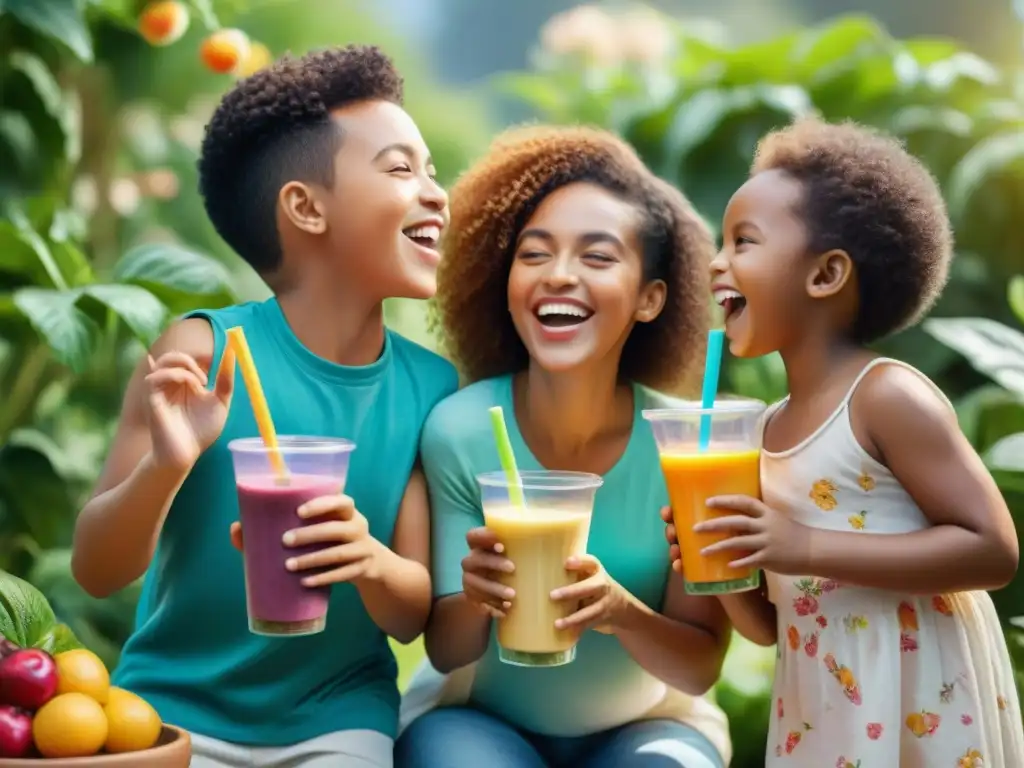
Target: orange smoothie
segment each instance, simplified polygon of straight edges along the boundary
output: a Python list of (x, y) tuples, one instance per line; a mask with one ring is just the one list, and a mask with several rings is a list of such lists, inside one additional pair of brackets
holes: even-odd
[(715, 496), (740, 494), (760, 498), (759, 450), (744, 449), (736, 452), (721, 452), (666, 454), (661, 456), (661, 465), (666, 482), (680, 547), (687, 591), (693, 594), (712, 594), (739, 591), (756, 587), (759, 583), (758, 571), (753, 568), (731, 568), (728, 563), (744, 556), (742, 552), (728, 551), (703, 556), (700, 549), (735, 535), (716, 533), (696, 533), (691, 529), (698, 523), (715, 518), (734, 515), (734, 511), (708, 509), (704, 501)]

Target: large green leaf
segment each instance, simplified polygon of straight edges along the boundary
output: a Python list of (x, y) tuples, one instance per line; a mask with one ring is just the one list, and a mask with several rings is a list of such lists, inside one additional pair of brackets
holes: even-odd
[(56, 359), (78, 373), (86, 369), (99, 329), (97, 324), (77, 306), (78, 292), (31, 288), (15, 291), (13, 298), (14, 304), (50, 348)]
[(829, 24), (810, 29), (802, 35), (793, 50), (792, 56), (800, 82), (806, 81), (852, 57), (858, 57), (868, 51), (877, 51), (883, 46), (891, 44), (891, 40), (885, 30), (871, 16), (851, 15), (842, 17)]
[(29, 441), (13, 437), (0, 450), (0, 507), (7, 518), (5, 528), (10, 531), (13, 522), (19, 532), (30, 536), (39, 547), (47, 548), (68, 545), (75, 516), (75, 506), (63, 478), (48, 455)]
[(234, 300), (229, 273), (222, 264), (208, 257), (177, 245), (157, 243), (139, 246), (128, 251), (115, 266), (114, 277), (119, 282), (134, 284), (145, 288), (158, 298), (174, 312), (183, 312), (201, 305), (212, 307), (226, 305)]
[(947, 319), (928, 319), (923, 325), (924, 330), (942, 343), (956, 350), (968, 360), (973, 367), (1010, 391), (1024, 398), (1024, 334), (994, 320), (983, 318), (953, 318)]
[(53, 630), (56, 620), (52, 609), (42, 593), (28, 582), (5, 571), (0, 571), (0, 635), (22, 647), (33, 646)]
[(64, 92), (44, 61), (38, 57), (23, 51), (16, 51), (9, 56), (8, 61), (13, 70), (22, 74), (31, 84), (46, 114), (55, 122), (61, 134), (64, 160), (72, 164), (77, 162), (81, 155), (81, 145), (80, 124), (76, 101), (72, 95)]
[[(137, 285), (127, 284), (98, 284), (81, 289), (82, 296), (88, 299), (93, 299), (104, 308), (114, 312), (129, 328), (135, 336), (147, 346), (151, 346), (163, 331), (167, 313), (166, 307), (149, 291)], [(84, 302), (80, 301), (78, 305), (82, 306)]]
[(811, 111), (812, 105), (807, 93), (800, 87), (791, 85), (758, 85), (724, 89), (705, 89), (699, 91), (677, 107), (675, 118), (666, 133), (665, 140), (668, 148), (666, 160), (671, 167), (678, 167), (691, 152), (710, 138), (726, 119), (736, 114), (765, 110), (777, 114), (780, 124)]
[(1024, 324), (1024, 275), (1018, 275), (1011, 279), (1008, 288), (1008, 300), (1011, 308), (1020, 321)]
[(11, 14), (24, 24), (64, 44), (84, 62), (91, 62), (93, 57), (92, 41), (85, 19), (81, 5), (77, 0), (3, 0), (2, 9)]
[(11, 254), (0, 253), (0, 270), (27, 274), (38, 284), (62, 289), (67, 287), (67, 282), (60, 266), (44, 238), (35, 229), (19, 202), (8, 200), (5, 211), (10, 220), (9, 224), (0, 220), (0, 224), (4, 225), (0, 234), (0, 240), (10, 241), (15, 239), (28, 248), (32, 258), (26, 260), (26, 253), (23, 247), (15, 247)]
[(947, 186), (947, 195), (950, 212), (954, 219), (961, 220), (968, 215), (970, 203), (975, 195), (991, 178), (1013, 174), (1018, 178), (1018, 183), (1024, 183), (1024, 133), (1019, 128), (1010, 132), (992, 136), (978, 143), (965, 155), (954, 169)]
[(1024, 431), (1002, 438), (986, 452), (985, 459), (986, 463), (990, 468), (1008, 472), (1015, 472), (1021, 475), (1020, 489), (1024, 490)]

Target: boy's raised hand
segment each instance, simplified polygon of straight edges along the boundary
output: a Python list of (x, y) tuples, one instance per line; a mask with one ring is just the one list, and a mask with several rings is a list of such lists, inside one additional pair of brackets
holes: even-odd
[(148, 357), (150, 372), (145, 378), (149, 389), (147, 416), (151, 435), (153, 456), (158, 465), (186, 470), (190, 469), (203, 451), (219, 437), (226, 421), (234, 386), (235, 355), (230, 348), (225, 350), (214, 388), (209, 391), (206, 387), (209, 378), (192, 356), (179, 352), (168, 352), (155, 359)]

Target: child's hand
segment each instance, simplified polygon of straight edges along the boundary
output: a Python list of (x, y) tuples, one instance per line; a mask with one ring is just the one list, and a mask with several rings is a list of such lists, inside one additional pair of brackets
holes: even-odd
[(755, 498), (739, 495), (713, 497), (705, 502), (709, 508), (731, 510), (740, 513), (703, 522), (693, 526), (696, 532), (721, 532), (737, 534), (732, 537), (704, 548), (702, 554), (724, 551), (737, 551), (751, 553), (729, 564), (736, 568), (752, 566), (785, 575), (803, 575), (809, 571), (811, 529), (797, 523)]
[(501, 554), (503, 547), (494, 534), (487, 527), (478, 527), (468, 531), (466, 539), (471, 551), (462, 561), (463, 575), (463, 592), (467, 600), (476, 605), (493, 618), (502, 618), (510, 607), (515, 593), (513, 589), (498, 582), (495, 577), (499, 573), (510, 573), (514, 571), (514, 565), (509, 559)]
[(670, 547), (669, 553), (672, 570), (679, 574), (682, 574), (682, 565), (681, 554), (676, 529), (673, 521), (672, 510), (670, 506), (661, 507), (660, 513), (663, 520), (666, 524), (665, 535)]
[(169, 352), (156, 359), (148, 358), (150, 372), (145, 379), (149, 389), (147, 416), (151, 435), (153, 456), (158, 465), (189, 471), (198, 458), (221, 434), (227, 417), (233, 392), (235, 360), (233, 352), (225, 351), (213, 391), (206, 389), (208, 377), (192, 356), (179, 352)]
[(370, 535), (367, 520), (355, 507), (351, 497), (339, 494), (314, 498), (297, 509), (299, 516), (306, 519), (318, 518), (324, 521), (285, 532), (283, 544), (288, 547), (323, 546), (316, 551), (291, 557), (285, 563), (287, 570), (298, 572), (313, 569), (324, 569), (323, 572), (304, 577), (301, 582), (308, 587), (317, 587), (337, 583), (377, 579), (380, 575), (380, 559), (384, 546)]

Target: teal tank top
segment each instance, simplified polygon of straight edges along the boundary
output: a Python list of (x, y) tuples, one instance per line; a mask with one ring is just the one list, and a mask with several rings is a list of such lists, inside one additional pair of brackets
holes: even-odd
[[(164, 721), (213, 738), (246, 745), (273, 746), (292, 744), (337, 730), (368, 729), (395, 737), (399, 704), (396, 663), (384, 633), (370, 619), (354, 586), (345, 583), (332, 587), (326, 629), (317, 636), (267, 639), (248, 631), (242, 558), (229, 542), (229, 525), (240, 517), (228, 444), (232, 439), (259, 435), (248, 396), (240, 376), (222, 436), (202, 455), (175, 498), (144, 581), (134, 632), (125, 645), (113, 683), (140, 694), (153, 704)], [(445, 359), (388, 330), (380, 359), (365, 367), (341, 367), (312, 354), (292, 333), (276, 299), (191, 314), (209, 320), (215, 341), (213, 370), (217, 369), (229, 327), (243, 326), (279, 434), (344, 437), (355, 441), (346, 488), (376, 539), (390, 545), (399, 506), (416, 458), (422, 426), (433, 405), (457, 389), (457, 373)]]

